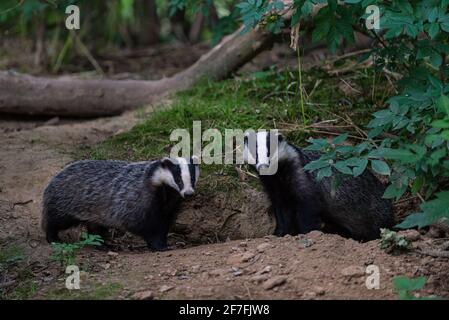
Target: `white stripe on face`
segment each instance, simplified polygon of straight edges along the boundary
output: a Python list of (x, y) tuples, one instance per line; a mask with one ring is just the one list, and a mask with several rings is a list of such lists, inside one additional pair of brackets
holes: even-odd
[(269, 133), (265, 132), (267, 131), (257, 132), (257, 161), (256, 168), (258, 171), (260, 167), (264, 165), (269, 166), (269, 161), (267, 143), (267, 134)]
[(179, 191), (183, 197), (185, 193), (193, 193), (193, 187), (191, 184), (191, 180), (190, 173), (187, 160), (184, 158), (176, 158), (181, 170), (181, 177), (184, 185), (183, 190)]
[(169, 170), (161, 168), (158, 168), (155, 172), (152, 178), (153, 184), (157, 186), (159, 186), (163, 184), (166, 184), (170, 186), (179, 192), (180, 192), (179, 188), (175, 181), (174, 181), (172, 173)]

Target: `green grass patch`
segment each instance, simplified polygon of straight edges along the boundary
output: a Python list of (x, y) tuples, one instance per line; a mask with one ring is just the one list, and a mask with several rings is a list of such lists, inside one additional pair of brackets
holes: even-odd
[(24, 250), (22, 248), (13, 245), (13, 246), (6, 247), (4, 248), (0, 248), (0, 270), (2, 270), (8, 266), (15, 264), (23, 259), (25, 256)]
[[(24, 279), (8, 294), (4, 297), (5, 299), (20, 300), (24, 300), (33, 298), (37, 292), (38, 288), (38, 286), (35, 280), (34, 281), (34, 276), (30, 274)], [(23, 276), (20, 277), (23, 278)]]
[[(371, 70), (363, 70), (340, 77), (334, 77), (321, 70), (313, 70), (303, 73), (306, 125), (303, 121), (298, 86), (297, 72), (288, 70), (280, 71), (273, 69), (219, 82), (203, 82), (191, 89), (179, 93), (174, 96), (170, 108), (164, 108), (153, 113), (130, 131), (114, 137), (99, 145), (89, 154), (89, 158), (100, 159), (146, 160), (168, 155), (172, 146), (178, 142), (171, 142), (169, 138), (172, 131), (179, 128), (186, 129), (192, 132), (193, 121), (201, 121), (202, 130), (213, 128), (219, 129), (224, 137), (224, 129), (280, 129), (289, 141), (300, 146), (307, 145), (306, 138), (319, 135), (306, 126), (324, 120), (333, 119), (349, 114), (355, 123), (362, 125), (368, 122), (373, 111), (384, 103), (388, 88), (383, 80)], [(234, 166), (202, 165), (202, 180), (206, 182), (205, 188), (211, 189), (220, 188), (233, 189), (238, 188)], [(373, 83), (377, 84), (374, 88)]]
[(10, 279), (9, 274), (14, 271), (15, 275), (14, 278), (15, 283), (5, 288), (0, 288), (0, 299), (17, 299), (19, 300), (28, 299), (34, 296), (37, 291), (37, 284), (33, 273), (29, 270), (22, 263), (26, 256), (23, 248), (15, 245), (0, 248), (0, 285), (3, 281), (8, 282)]

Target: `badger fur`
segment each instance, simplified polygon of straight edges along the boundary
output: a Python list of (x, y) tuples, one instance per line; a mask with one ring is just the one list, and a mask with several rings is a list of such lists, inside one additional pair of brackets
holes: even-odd
[(83, 223), (88, 226), (89, 230), (96, 229), (118, 228), (142, 237), (146, 242), (149, 248), (156, 250), (163, 250), (167, 248), (167, 236), (170, 224), (174, 221), (181, 199), (192, 196), (199, 174), (198, 165), (192, 163), (192, 159), (176, 158), (164, 158), (160, 160), (149, 162), (104, 161), (87, 160), (75, 162), (64, 169), (50, 181), (44, 192), (43, 203), (42, 227), (46, 234), (46, 238), (49, 243), (59, 241), (58, 232)]
[[(260, 180), (271, 202), (276, 221), (275, 235), (282, 236), (287, 234), (294, 235), (301, 233), (305, 233), (325, 227), (323, 231), (334, 232), (357, 240), (368, 241), (379, 237), (381, 228), (391, 227), (394, 223), (392, 205), (389, 200), (382, 198), (385, 188), (383, 184), (368, 170), (358, 177), (345, 177), (338, 185), (337, 189), (331, 192), (331, 178), (324, 178), (319, 182), (315, 179), (315, 174), (304, 170), (303, 167), (308, 163), (319, 158), (321, 154), (311, 151), (303, 150), (285, 141), (282, 136), (277, 135), (277, 153), (270, 149), (270, 136), (275, 133), (257, 132), (255, 140), (257, 144), (255, 148), (248, 148), (248, 134), (245, 138), (245, 158), (248, 163), (250, 159), (256, 160), (253, 163), (259, 173)], [(264, 166), (268, 166), (267, 159), (270, 161), (277, 160), (277, 172), (272, 175), (263, 175), (259, 172)]]

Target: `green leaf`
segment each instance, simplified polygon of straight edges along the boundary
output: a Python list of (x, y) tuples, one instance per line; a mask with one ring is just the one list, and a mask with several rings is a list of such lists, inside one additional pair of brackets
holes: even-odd
[(413, 279), (408, 278), (404, 276), (398, 276), (393, 279), (393, 283), (396, 290), (413, 291), (419, 290), (423, 288), (426, 282), (426, 278), (424, 277), (420, 277)]
[(390, 175), (391, 173), (390, 167), (389, 167), (387, 163), (381, 160), (371, 160), (371, 166), (374, 171), (382, 175)]
[(425, 180), (424, 176), (418, 176), (414, 181), (411, 190), (412, 194), (415, 194), (420, 191), (424, 184)]
[(401, 197), (405, 192), (407, 188), (407, 185), (403, 185), (399, 187), (393, 184), (390, 184), (386, 189), (383, 195), (383, 198), (388, 199), (397, 198), (397, 199)]
[(421, 228), (429, 225), (438, 221), (442, 219), (446, 219), (446, 221), (449, 221), (449, 191), (438, 192), (435, 199), (426, 202), (421, 205), (422, 212), (409, 215), (404, 221), (396, 226), (396, 227), (405, 229), (413, 227)]
[(352, 175), (353, 173), (351, 169), (350, 169), (345, 161), (339, 161), (334, 164), (335, 169), (344, 174)]
[(311, 14), (311, 13), (313, 9), (313, 3), (309, 1), (305, 1), (304, 4), (301, 9), (301, 12), (303, 16), (307, 16), (307, 15)]
[(304, 169), (308, 171), (313, 171), (319, 169), (321, 169), (325, 167), (329, 167), (331, 165), (326, 161), (324, 161), (319, 159), (314, 161), (308, 163), (308, 164), (304, 166)]
[(332, 174), (332, 170), (330, 166), (319, 170), (317, 174), (317, 180), (320, 181), (324, 178), (326, 177), (330, 177)]
[(441, 111), (445, 113), (449, 116), (449, 98), (446, 96), (445, 95), (441, 95), (436, 101), (436, 105)]
[(449, 141), (449, 130), (443, 130), (445, 131), (441, 132), (441, 137), (444, 139)]
[(404, 163), (415, 163), (417, 160), (417, 156), (409, 150), (403, 149), (382, 148), (378, 150), (378, 155), (386, 159), (397, 160), (399, 160)]
[(449, 120), (443, 119), (445, 120), (436, 120), (431, 123), (431, 126), (435, 128), (449, 128)]
[(366, 168), (367, 164), (368, 164), (368, 160), (366, 159), (359, 159), (358, 163), (356, 164), (358, 165), (353, 168), (353, 173), (354, 177), (356, 177), (362, 174)]
[(345, 134), (340, 135), (333, 139), (332, 143), (336, 145), (343, 143), (348, 137), (349, 134), (347, 133), (343, 133)]
[(429, 28), (429, 30), (428, 32), (430, 37), (433, 39), (437, 36), (440, 31), (440, 25), (437, 23), (432, 23)]
[(376, 137), (383, 132), (383, 127), (378, 127), (374, 128), (368, 132), (368, 138), (372, 139)]
[(428, 21), (431, 23), (435, 22), (438, 16), (438, 9), (439, 8), (435, 7), (433, 8), (432, 8), (428, 14)]

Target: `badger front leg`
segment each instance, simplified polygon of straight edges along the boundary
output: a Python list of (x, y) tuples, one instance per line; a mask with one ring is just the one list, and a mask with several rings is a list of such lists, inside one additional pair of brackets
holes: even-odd
[(297, 228), (300, 234), (304, 234), (309, 232), (313, 230), (319, 230), (321, 227), (322, 218), (321, 220), (321, 209), (317, 201), (312, 199), (301, 199), (298, 203), (295, 209), (295, 215)]
[(169, 228), (169, 223), (166, 221), (158, 221), (158, 223), (154, 224), (148, 228), (146, 230), (142, 236), (146, 242), (149, 249), (157, 251), (164, 251), (168, 250), (167, 239)]
[(145, 240), (147, 244), (147, 245), (150, 250), (159, 251), (164, 251), (168, 250), (167, 241), (167, 235), (151, 235), (153, 236), (145, 237)]
[(273, 201), (273, 208), (276, 220), (276, 224), (275, 235), (279, 236), (283, 236), (288, 234), (290, 235), (294, 235), (298, 234), (297, 224), (295, 215), (295, 211), (293, 207), (289, 206), (285, 201), (282, 199), (278, 201)]

